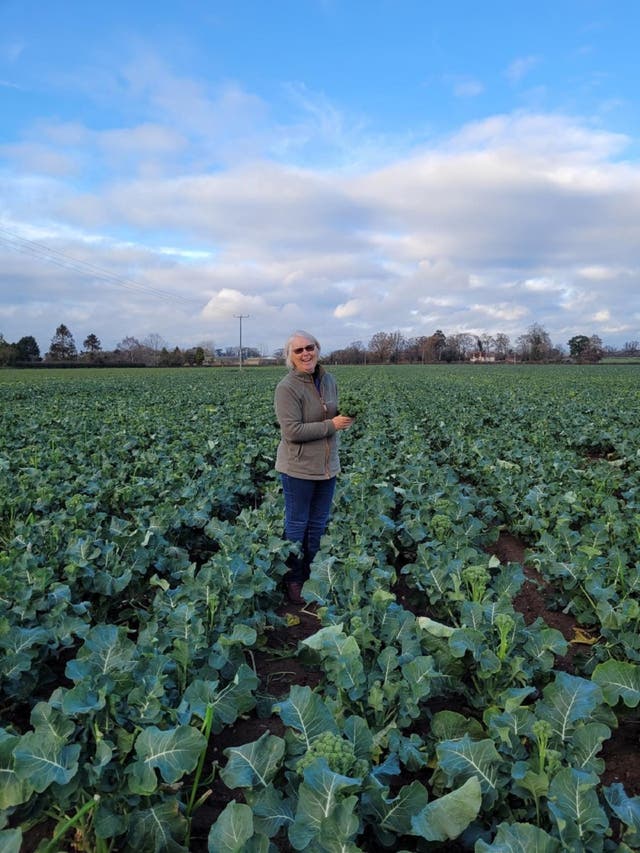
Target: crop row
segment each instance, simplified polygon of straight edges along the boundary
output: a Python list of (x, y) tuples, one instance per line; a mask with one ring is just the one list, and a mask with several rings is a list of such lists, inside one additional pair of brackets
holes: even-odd
[[(331, 524), (304, 592), (318, 615), (318, 631), (299, 644), (298, 659), (320, 674), (320, 690), (292, 685), (287, 695), (268, 697), (253, 662), (272, 630), (285, 628), (279, 587), (290, 545), (282, 539), (282, 505), (273, 465), (277, 435), (272, 402), (279, 371), (157, 371), (1, 374), (0, 493), (0, 752), (3, 849), (14, 850), (39, 826), (55, 827), (41, 849), (58, 850), (71, 831), (86, 850), (201, 850), (190, 832), (203, 793), (216, 775), (237, 795), (209, 829), (208, 849), (218, 851), (333, 850), (432, 850), (456, 840), (466, 850), (639, 850), (638, 800), (618, 785), (602, 786), (602, 746), (640, 702), (638, 611), (640, 524), (636, 373), (617, 369), (336, 368), (341, 388), (362, 400), (364, 413), (343, 437), (341, 474)], [(568, 641), (541, 619), (527, 624), (512, 602), (526, 580), (521, 564), (501, 564), (491, 549), (504, 530), (517, 533), (528, 546), (528, 558), (556, 592), (551, 606), (569, 613), (597, 639), (570, 674), (556, 668)], [(208, 745), (249, 713), (280, 721), (278, 732), (227, 750), (222, 767), (210, 763)], [(338, 749), (316, 756), (313, 746), (329, 731)]]

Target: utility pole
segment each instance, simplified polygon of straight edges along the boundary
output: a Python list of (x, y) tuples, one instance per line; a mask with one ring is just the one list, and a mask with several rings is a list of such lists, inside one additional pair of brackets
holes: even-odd
[(239, 314), (241, 315), (234, 315), (235, 318), (239, 319), (239, 366), (242, 370), (242, 320), (249, 317), (251, 315), (245, 315)]

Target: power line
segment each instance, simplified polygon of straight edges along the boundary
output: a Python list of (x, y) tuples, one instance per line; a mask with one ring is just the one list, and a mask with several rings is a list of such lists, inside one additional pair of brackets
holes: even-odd
[(183, 296), (132, 280), (125, 277), (119, 276), (92, 263), (81, 260), (61, 251), (36, 241), (26, 239), (7, 229), (0, 227), (0, 242), (15, 250), (66, 269), (83, 274), (92, 276), (129, 290), (149, 294), (161, 299), (186, 303), (196, 303), (201, 304), (201, 300)]

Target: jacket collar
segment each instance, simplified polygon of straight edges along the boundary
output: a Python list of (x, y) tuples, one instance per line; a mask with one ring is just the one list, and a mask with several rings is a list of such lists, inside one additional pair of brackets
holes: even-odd
[(307, 382), (313, 382), (315, 376), (317, 376), (320, 380), (326, 372), (322, 364), (318, 364), (314, 373), (310, 374), (303, 371), (298, 371), (292, 368), (290, 371), (291, 375), (300, 381)]

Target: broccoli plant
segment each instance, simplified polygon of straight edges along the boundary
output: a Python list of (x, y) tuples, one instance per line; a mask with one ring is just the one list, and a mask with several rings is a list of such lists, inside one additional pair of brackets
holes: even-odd
[(361, 397), (348, 391), (340, 394), (339, 407), (339, 412), (343, 415), (354, 418), (362, 417), (364, 415), (366, 408), (366, 403)]
[(355, 753), (353, 743), (340, 735), (329, 732), (324, 732), (312, 741), (306, 752), (301, 756), (296, 765), (297, 772), (302, 776), (305, 769), (311, 765), (317, 758), (324, 758), (332, 772), (346, 776), (360, 777), (366, 775), (369, 769), (367, 761), (363, 759), (358, 759)]

